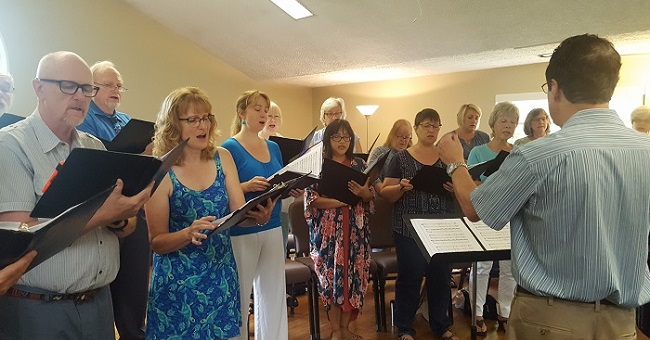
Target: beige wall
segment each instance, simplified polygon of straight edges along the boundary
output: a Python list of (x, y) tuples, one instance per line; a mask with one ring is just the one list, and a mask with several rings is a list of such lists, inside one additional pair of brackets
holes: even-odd
[[(381, 106), (369, 120), (369, 139), (371, 143), (378, 133), (382, 133), (377, 145), (383, 143), (387, 134), (395, 120), (403, 118), (413, 121), (416, 113), (425, 107), (432, 107), (440, 113), (443, 126), (440, 135), (457, 128), (456, 115), (461, 104), (472, 103), (479, 105), (483, 112), (480, 129), (489, 133), (488, 116), (495, 103), (496, 94), (508, 94), (542, 92), (540, 87), (545, 81), (544, 74), (547, 62), (530, 65), (439, 75), (408, 79), (354, 84), (315, 88), (313, 92), (313, 101), (314, 121), (318, 123), (320, 106), (327, 97), (342, 97), (346, 100), (347, 117), (355, 131), (362, 139), (362, 147), (366, 150), (366, 120), (354, 106), (364, 104), (376, 104)], [(619, 86), (629, 86), (645, 88), (650, 80), (650, 56), (624, 56)]]
[(205, 90), (212, 100), (219, 127), (225, 137), (229, 132), (230, 123), (234, 114), (235, 101), (241, 92), (254, 88), (267, 92), (291, 119), (286, 119), (281, 130), (286, 136), (301, 137), (308, 132), (311, 121), (312, 95), (311, 88), (270, 84), (255, 81), (183, 38), (177, 35), (120, 1), (115, 0), (99, 1), (65, 0), (58, 1), (30, 0), (11, 1), (3, 0), (0, 6), (0, 30), (6, 46), (10, 71), (14, 76), (17, 90), (12, 112), (27, 116), (35, 107), (36, 99), (31, 86), (38, 62), (43, 55), (56, 50), (68, 50), (78, 53), (90, 64), (100, 60), (108, 59), (114, 62), (122, 74), (128, 91), (123, 97), (123, 103), (119, 109), (141, 119), (153, 120), (165, 96), (173, 89), (188, 85), (198, 86)]

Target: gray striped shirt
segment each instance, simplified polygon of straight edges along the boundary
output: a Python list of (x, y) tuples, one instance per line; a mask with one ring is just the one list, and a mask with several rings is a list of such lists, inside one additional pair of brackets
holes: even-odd
[(605, 299), (625, 307), (635, 307), (650, 301), (650, 275), (646, 262), (648, 254), (648, 239), (650, 225), (650, 139), (627, 128), (614, 111), (606, 109), (593, 109), (576, 112), (560, 131), (514, 149), (499, 170), (471, 193), (471, 200), (480, 218), (495, 229), (500, 229), (510, 220), (511, 224), (513, 274), (519, 285), (536, 294), (586, 302)]
[[(21, 211), (31, 211), (42, 194), (43, 187), (59, 162), (66, 159), (73, 147), (104, 149), (103, 144), (95, 138), (83, 132), (77, 132), (72, 146), (60, 141), (43, 121), (36, 109), (29, 117), (22, 121), (0, 130), (0, 212)], [(89, 232), (78, 238), (72, 245), (53, 257), (47, 260), (24, 275), (18, 284), (59, 293), (74, 293), (104, 286), (114, 280), (119, 268), (119, 247), (118, 240), (114, 233), (103, 227)]]

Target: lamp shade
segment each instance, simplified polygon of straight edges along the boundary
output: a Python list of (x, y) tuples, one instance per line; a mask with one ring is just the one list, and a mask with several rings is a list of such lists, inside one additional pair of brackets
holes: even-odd
[(356, 107), (360, 112), (362, 115), (366, 116), (370, 116), (375, 113), (376, 110), (378, 109), (379, 105), (357, 105)]

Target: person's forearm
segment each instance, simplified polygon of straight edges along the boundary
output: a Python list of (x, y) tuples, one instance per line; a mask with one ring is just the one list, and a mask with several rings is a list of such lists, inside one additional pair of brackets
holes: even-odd
[(331, 198), (321, 197), (319, 197), (315, 199), (310, 203), (310, 207), (312, 207), (318, 209), (327, 209), (338, 208), (346, 205), (343, 204), (343, 203), (335, 199)]
[(466, 167), (459, 167), (452, 173), (452, 180), (454, 187), (454, 192), (464, 214), (468, 219), (474, 222), (480, 220), (470, 199), (471, 192), (477, 187), (471, 177)]
[(160, 234), (154, 237), (151, 241), (152, 250), (159, 254), (164, 254), (176, 251), (186, 246), (191, 243), (191, 236), (188, 232), (187, 228), (181, 230), (176, 232)]
[(399, 184), (391, 185), (386, 185), (381, 189), (381, 193), (380, 193), (382, 197), (392, 203), (396, 202), (399, 198), (401, 198), (405, 191), (404, 190), (402, 186), (398, 183)]
[(113, 224), (109, 224), (107, 227), (116, 234), (119, 238), (123, 238), (128, 236), (134, 232), (136, 228), (137, 224), (137, 217), (135, 216), (130, 218), (126, 219), (126, 225), (122, 226), (123, 225), (119, 224), (117, 226)]

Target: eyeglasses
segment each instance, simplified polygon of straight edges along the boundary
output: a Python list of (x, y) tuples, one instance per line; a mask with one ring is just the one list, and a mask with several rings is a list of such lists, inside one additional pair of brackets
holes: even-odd
[(201, 123), (205, 122), (209, 125), (211, 125), (213, 121), (214, 117), (214, 115), (213, 114), (209, 114), (205, 116), (200, 118), (199, 117), (179, 118), (178, 119), (178, 120), (186, 122), (189, 126), (194, 127), (199, 127)]
[(548, 83), (545, 83), (541, 85), (541, 88), (544, 94), (548, 94)]
[(0, 86), (0, 92), (4, 93), (5, 94), (12, 94), (15, 90), (16, 89), (10, 86)]
[(433, 124), (419, 124), (419, 126), (426, 130), (432, 129), (437, 130), (441, 128), (442, 124), (437, 125)]
[(324, 115), (328, 117), (340, 117), (344, 114), (341, 112), (325, 112)]
[(84, 96), (89, 97), (95, 97), (99, 89), (99, 87), (89, 84), (79, 84), (75, 82), (71, 81), (64, 80), (44, 79), (39, 79), (40, 81), (45, 82), (54, 83), (58, 84), (61, 92), (65, 94), (72, 95), (76, 94), (80, 88)]
[(120, 84), (116, 85), (103, 83), (95, 83), (95, 84), (108, 89), (111, 90), (116, 90), (121, 93), (128, 91), (128, 89), (124, 87)]
[(403, 136), (397, 135), (395, 137), (402, 140), (411, 140), (412, 138), (412, 136), (408, 135)]
[(336, 142), (344, 141), (345, 142), (350, 142), (352, 137), (348, 136), (333, 135), (332, 137), (331, 135), (331, 140), (335, 141)]

